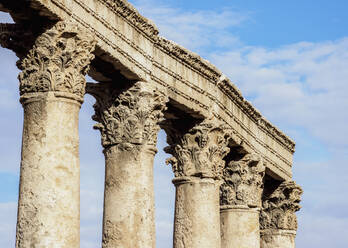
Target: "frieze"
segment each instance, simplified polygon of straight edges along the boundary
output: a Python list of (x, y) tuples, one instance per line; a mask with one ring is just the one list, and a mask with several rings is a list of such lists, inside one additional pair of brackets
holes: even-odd
[(301, 187), (292, 181), (285, 181), (269, 196), (265, 199), (263, 199), (262, 208), (260, 216), (260, 226), (262, 230), (270, 229), (297, 230), (297, 218), (295, 213), (301, 209), (300, 203), (302, 191)]

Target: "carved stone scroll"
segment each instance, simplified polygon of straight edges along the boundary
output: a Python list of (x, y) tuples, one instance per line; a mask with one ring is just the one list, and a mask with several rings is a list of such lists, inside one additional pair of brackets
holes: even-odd
[(96, 43), (93, 36), (80, 28), (75, 24), (68, 22), (58, 22), (51, 28), (39, 36), (36, 40), (33, 47), (23, 59), (19, 62), (19, 68), (23, 71), (19, 74), (20, 88), (20, 94), (43, 92), (60, 92), (73, 94), (82, 99), (85, 93), (85, 76), (88, 71), (90, 62), (94, 57), (93, 52)]
[(176, 177), (180, 177), (187, 176), (185, 177), (195, 176), (205, 178), (215, 178), (217, 179), (222, 177), (223, 168), (225, 163), (223, 159), (229, 152), (229, 148), (227, 147), (230, 137), (230, 130), (224, 125), (209, 120), (203, 122), (189, 130), (187, 133), (182, 136), (174, 133), (169, 133), (170, 138), (168, 139), (170, 146), (166, 147), (164, 150), (174, 156), (167, 160), (167, 163), (172, 165), (173, 171)]
[(242, 205), (250, 207), (261, 207), (261, 200), (263, 185), (263, 178), (265, 174), (265, 167), (259, 155), (251, 154), (247, 154), (241, 159), (237, 161), (232, 161), (228, 163), (224, 169), (223, 174), (224, 183), (221, 186), (220, 191), (221, 195), (220, 200), (220, 205)]
[(167, 101), (166, 97), (150, 87), (145, 82), (137, 82), (128, 89), (121, 89), (114, 86), (110, 83), (92, 84), (88, 84), (87, 91), (94, 96), (97, 100), (94, 106), (95, 114), (92, 118), (98, 122), (93, 128), (100, 130), (102, 138), (102, 144), (105, 148), (115, 145), (122, 145), (126, 148), (138, 145), (146, 145), (155, 147), (157, 140), (157, 134), (160, 129), (159, 124), (163, 119), (163, 113)]
[(292, 181), (284, 181), (270, 196), (263, 200), (263, 205), (260, 217), (260, 221), (261, 229), (275, 229), (292, 230), (297, 231), (297, 219), (295, 213), (300, 210), (300, 203), (302, 191), (301, 187)]

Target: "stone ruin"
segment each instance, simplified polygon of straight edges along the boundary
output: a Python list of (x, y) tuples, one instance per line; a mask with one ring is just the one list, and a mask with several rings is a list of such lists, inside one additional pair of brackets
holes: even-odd
[[(233, 83), (219, 70), (201, 57), (162, 37), (153, 23), (139, 14), (135, 8), (125, 0), (0, 0), (0, 11), (9, 12), (16, 24), (0, 24), (0, 45), (17, 53), (18, 59), (20, 100), (24, 109), (24, 119), (16, 241), (16, 248), (78, 248), (80, 244), (80, 200), (79, 135), (78, 128), (79, 112), (85, 94), (90, 94), (96, 98), (94, 121), (101, 135), (106, 167), (102, 248), (155, 248), (155, 240), (153, 163), (156, 152), (157, 133), (161, 128), (166, 131), (169, 146), (164, 150), (173, 156), (166, 162), (173, 167), (176, 195), (173, 246), (179, 248), (294, 248), (297, 225), (295, 213), (298, 209), (302, 190), (292, 179), (292, 163), (295, 143), (263, 117), (243, 96)], [(98, 83), (86, 83), (86, 73)]]

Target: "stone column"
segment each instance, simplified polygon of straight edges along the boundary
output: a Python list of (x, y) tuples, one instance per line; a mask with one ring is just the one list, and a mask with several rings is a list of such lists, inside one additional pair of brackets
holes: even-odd
[(85, 77), (90, 61), (95, 57), (91, 54), (94, 49), (95, 43), (92, 37), (71, 23), (59, 22), (38, 37), (33, 47), (18, 64), (22, 71), (19, 75), (21, 102), (24, 108), (24, 121), (20, 175), (20, 185), (16, 242), (16, 248), (39, 247), (76, 248), (80, 247), (80, 190), (79, 141), (78, 126), (79, 112), (85, 91)]
[(221, 230), (222, 248), (260, 248), (260, 234), (259, 217), (261, 202), (263, 182), (263, 178), (265, 173), (265, 168), (258, 155), (248, 154), (238, 161), (232, 161), (228, 163), (224, 169), (223, 176), (224, 182), (221, 186), (220, 191)]
[(294, 181), (285, 181), (271, 194), (264, 199), (260, 218), (261, 232), (261, 248), (295, 248), (295, 240), (297, 228), (297, 218), (295, 214), (301, 207), (299, 206), (302, 190)]
[(156, 153), (157, 134), (160, 128), (158, 124), (163, 120), (163, 113), (167, 99), (153, 88), (150, 83), (138, 82), (127, 89), (118, 89), (120, 84), (104, 83), (88, 85), (88, 91), (98, 100), (94, 106), (96, 113), (93, 118), (98, 124), (94, 127), (100, 130), (104, 149), (106, 170), (105, 181), (103, 228), (103, 248), (145, 248), (155, 247), (155, 230), (153, 168), (154, 157)]
[(174, 248), (216, 248), (221, 246), (220, 231), (219, 202), (219, 189), (221, 182), (222, 171), (224, 163), (223, 159), (229, 151), (228, 145), (229, 135), (228, 131), (224, 126), (213, 120), (211, 121), (205, 121), (189, 130), (186, 134), (179, 135), (179, 131), (167, 132), (170, 146), (166, 148), (166, 151), (174, 156), (167, 161), (172, 164), (175, 177), (173, 181), (176, 188), (175, 217), (174, 224)]

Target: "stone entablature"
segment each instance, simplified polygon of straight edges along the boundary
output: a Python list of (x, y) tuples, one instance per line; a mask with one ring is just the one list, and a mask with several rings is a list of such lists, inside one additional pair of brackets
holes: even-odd
[[(294, 150), (294, 142), (267, 121), (250, 103), (246, 101), (236, 87), (215, 67), (195, 54), (159, 36), (157, 28), (145, 18), (140, 15), (130, 4), (125, 1), (88, 0), (84, 1), (78, 0), (71, 1), (53, 0), (49, 1), (33, 0), (31, 4), (32, 9), (38, 8), (43, 16), (50, 16), (50, 18), (70, 19), (96, 34), (97, 43), (96, 57), (110, 62), (124, 75), (131, 79), (155, 82), (160, 90), (169, 96), (170, 100), (185, 106), (192, 114), (207, 118), (212, 113), (231, 127), (236, 133), (250, 152), (262, 154), (267, 168), (280, 178), (285, 179), (291, 179), (292, 154)], [(90, 75), (98, 79), (98, 74), (93, 72)], [(2, 10), (10, 7), (0, 6)], [(19, 14), (18, 20), (22, 18)]]

